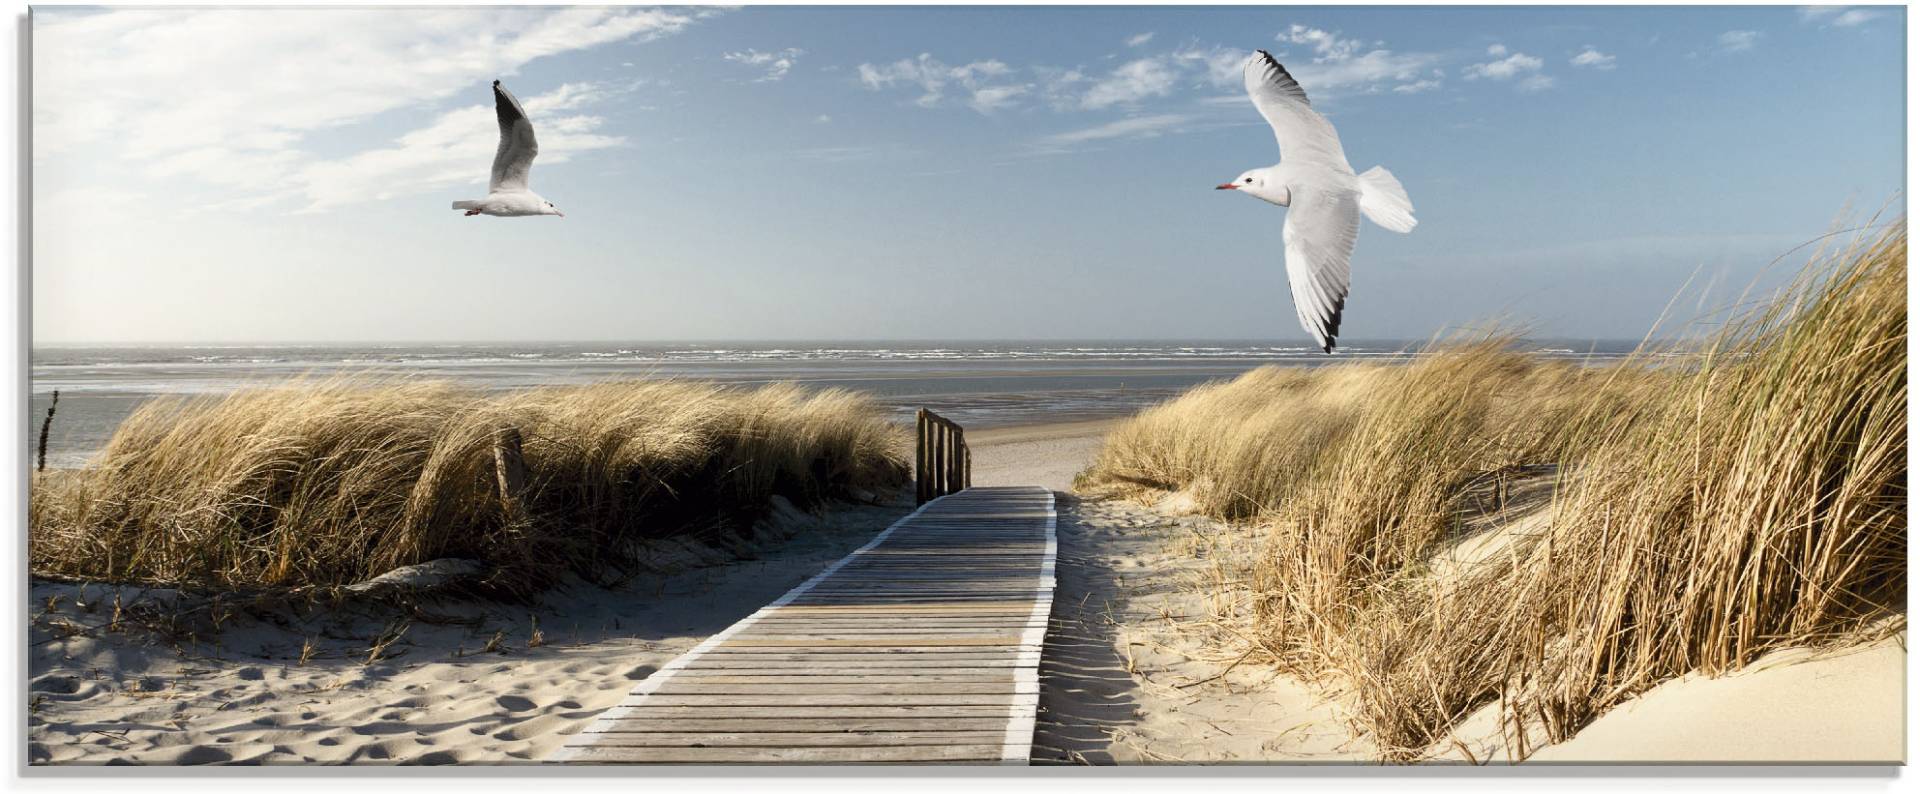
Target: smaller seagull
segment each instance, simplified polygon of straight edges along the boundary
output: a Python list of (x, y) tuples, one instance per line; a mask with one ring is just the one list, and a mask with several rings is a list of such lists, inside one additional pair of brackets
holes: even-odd
[(529, 189), (529, 174), (532, 163), (539, 151), (533, 128), (518, 100), (496, 80), (492, 84), (500, 132), (499, 145), (492, 165), (488, 196), (480, 201), (453, 201), (452, 209), (466, 211), (465, 216), (486, 215), (506, 217), (549, 215), (565, 217), (553, 204)]
[(1338, 135), (1326, 118), (1311, 108), (1305, 92), (1285, 68), (1263, 49), (1251, 56), (1244, 65), (1245, 86), (1254, 105), (1274, 131), (1283, 159), (1278, 165), (1250, 170), (1215, 189), (1238, 191), (1289, 209), (1283, 231), (1284, 257), (1298, 320), (1329, 355), (1334, 349), (1350, 284), (1350, 260), (1362, 215), (1388, 230), (1405, 234), (1417, 224), (1410, 199), (1396, 177), (1380, 166), (1356, 176), (1344, 153)]

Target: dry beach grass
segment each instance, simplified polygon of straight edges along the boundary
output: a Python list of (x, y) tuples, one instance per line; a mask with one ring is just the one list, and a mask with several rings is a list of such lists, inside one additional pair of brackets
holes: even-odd
[[(1444, 344), (1408, 367), (1344, 366), (1311, 371), (1264, 370), (1191, 392), (1118, 428), (1080, 485), (1085, 489), (1183, 493), (1195, 508), (1225, 518), (1256, 518), (1269, 530), (1263, 549), (1248, 562), (1252, 646), (1279, 665), (1345, 692), (1353, 726), (1389, 761), (1423, 759), (1467, 715), (1494, 703), (1517, 757), (1536, 739), (1562, 741), (1605, 711), (1670, 678), (1735, 670), (1774, 649), (1839, 643), (1905, 627), (1906, 249), (1904, 222), (1885, 232), (1818, 259), (1787, 293), (1719, 330), (1702, 354), (1676, 366), (1653, 354), (1610, 368), (1581, 369), (1517, 356), (1497, 337)], [(1501, 510), (1513, 485), (1545, 483), (1551, 492), (1537, 519), (1499, 539), (1489, 559), (1465, 569), (1437, 564), (1475, 529), (1462, 515)]]
[[(225, 396), (156, 400), (129, 417), (90, 467), (36, 476), (30, 495), (30, 559), (35, 573), (98, 581), (239, 588), (326, 587), (358, 582), (400, 567), (446, 557), (478, 560), (488, 567), (487, 588), (521, 596), (567, 574), (595, 577), (620, 570), (633, 543), (672, 535), (724, 542), (751, 526), (776, 494), (803, 505), (898, 486), (906, 475), (893, 425), (867, 400), (843, 391), (812, 392), (784, 384), (749, 390), (679, 382), (630, 382), (488, 394), (447, 385), (344, 378), (247, 390)], [(507, 428), (521, 436), (526, 475), (517, 499), (502, 499), (495, 444)]]

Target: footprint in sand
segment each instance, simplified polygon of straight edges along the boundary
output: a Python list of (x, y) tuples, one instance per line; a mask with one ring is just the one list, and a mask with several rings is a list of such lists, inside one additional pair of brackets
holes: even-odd
[(536, 704), (531, 700), (525, 697), (510, 694), (500, 696), (495, 700), (496, 704), (512, 712), (526, 711), (535, 708)]
[(227, 762), (233, 760), (233, 754), (225, 749), (204, 745), (200, 745), (189, 748), (174, 758), (173, 762), (182, 765), (195, 765)]

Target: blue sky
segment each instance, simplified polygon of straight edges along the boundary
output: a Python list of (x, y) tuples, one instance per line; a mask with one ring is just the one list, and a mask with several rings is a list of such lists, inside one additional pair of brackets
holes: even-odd
[[(1209, 188), (1277, 158), (1272, 136), (1240, 91), (1238, 62), (1255, 47), (1275, 52), (1334, 123), (1357, 170), (1384, 164), (1406, 185), (1421, 223), (1409, 236), (1362, 226), (1343, 337), (1410, 338), (1500, 317), (1551, 337), (1639, 337), (1688, 279), (1714, 287), (1678, 314), (1733, 300), (1777, 254), (1894, 200), (1905, 181), (1904, 12), (1900, 7), (1626, 8), (746, 8), (741, 9), (63, 10), (34, 14), (34, 330), (38, 343), (85, 342), (974, 338), (1298, 338), (1279, 246), (1285, 210)], [(448, 202), (481, 196), (495, 137), (486, 84), (497, 75), (526, 102), (543, 146), (532, 186), (568, 213), (565, 218), (462, 218)]]

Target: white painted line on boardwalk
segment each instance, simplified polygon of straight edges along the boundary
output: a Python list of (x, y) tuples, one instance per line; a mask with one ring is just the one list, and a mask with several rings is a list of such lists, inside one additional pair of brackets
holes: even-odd
[[(890, 525), (865, 545), (830, 565), (819, 573), (789, 591), (785, 595), (670, 661), (630, 691), (628, 697), (641, 696), (651, 693), (667, 683), (677, 672), (729, 638), (751, 626), (771, 611), (790, 603), (841, 568), (857, 556), (877, 546), (897, 529), (947, 497), (943, 496), (925, 503), (909, 514)], [(605, 712), (546, 759), (548, 763), (569, 762), (593, 743), (591, 739), (581, 740), (592, 734), (604, 733), (606, 726), (626, 716), (634, 710), (629, 706), (615, 706)]]
[(1056, 581), (1057, 537), (1056, 530), (1057, 514), (1055, 494), (1048, 489), (1045, 531), (1046, 545), (1036, 588), (1035, 604), (1023, 636), (1016, 676), (1018, 691), (1034, 692), (1033, 703), (1027, 704), (1017, 697), (1010, 708), (1009, 721), (1004, 739), (1002, 765), (1025, 765), (1029, 763), (1038, 705), (1038, 668), (1046, 635)]

